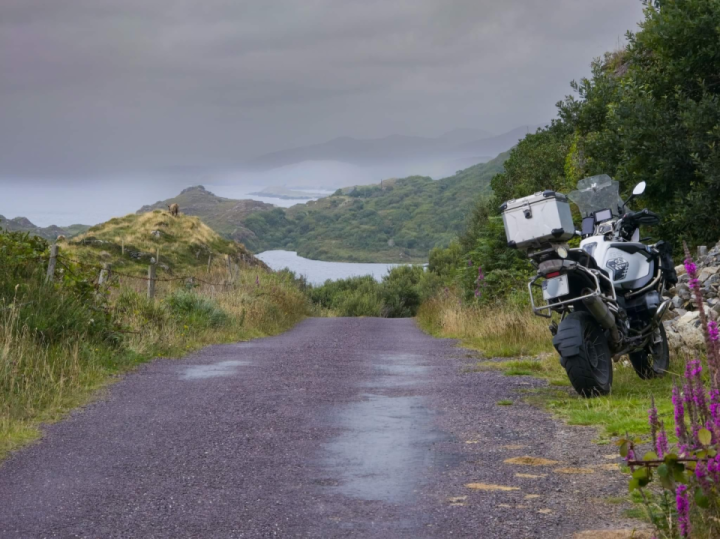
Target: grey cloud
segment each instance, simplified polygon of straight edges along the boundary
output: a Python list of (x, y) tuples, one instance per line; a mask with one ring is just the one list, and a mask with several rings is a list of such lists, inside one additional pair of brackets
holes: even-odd
[(475, 127), (499, 133), (521, 125), (545, 122), (554, 114), (553, 104), (569, 91), (568, 82), (587, 74), (590, 59), (611, 48), (641, 17), (641, 2), (630, 0), (503, 0), (304, 0), (2, 0), (0, 10), (0, 177), (121, 173), (179, 166), (231, 167), (259, 153), (326, 140), (338, 136), (381, 136), (393, 133), (432, 135), (457, 127)]

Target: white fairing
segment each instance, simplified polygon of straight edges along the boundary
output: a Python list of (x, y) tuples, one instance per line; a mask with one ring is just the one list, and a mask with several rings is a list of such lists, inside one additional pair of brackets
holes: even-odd
[(591, 254), (600, 268), (605, 270), (613, 281), (616, 288), (630, 289), (633, 282), (648, 276), (654, 267), (643, 254), (637, 253), (631, 254), (610, 246), (614, 242), (605, 240), (604, 236), (591, 236), (581, 241), (580, 247)]

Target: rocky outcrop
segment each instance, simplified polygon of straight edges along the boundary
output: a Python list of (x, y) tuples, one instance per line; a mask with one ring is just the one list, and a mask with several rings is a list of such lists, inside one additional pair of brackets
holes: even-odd
[[(704, 340), (698, 311), (693, 292), (689, 286), (689, 278), (683, 265), (678, 265), (676, 269), (680, 280), (676, 286), (667, 291), (667, 296), (672, 302), (670, 309), (665, 316), (664, 324), (668, 338), (669, 345), (674, 352), (692, 354), (704, 349)], [(703, 308), (709, 320), (718, 320), (720, 316), (720, 242), (708, 252), (706, 248), (698, 248), (698, 255), (695, 260), (698, 270), (698, 279), (703, 295), (704, 303)]]

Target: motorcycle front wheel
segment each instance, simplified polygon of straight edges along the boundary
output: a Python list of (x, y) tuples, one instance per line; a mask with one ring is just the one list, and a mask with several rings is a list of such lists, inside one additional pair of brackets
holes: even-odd
[(651, 343), (644, 349), (640, 351), (628, 354), (632, 365), (640, 379), (650, 379), (664, 376), (669, 368), (669, 349), (666, 332), (664, 327), (661, 323), (656, 330)]
[(576, 392), (586, 398), (601, 395), (607, 395), (611, 390), (613, 374), (612, 357), (606, 335), (602, 328), (590, 313), (582, 311), (575, 311), (568, 314), (560, 324), (557, 333), (553, 339), (553, 344), (560, 356), (561, 364), (565, 369), (569, 379)]

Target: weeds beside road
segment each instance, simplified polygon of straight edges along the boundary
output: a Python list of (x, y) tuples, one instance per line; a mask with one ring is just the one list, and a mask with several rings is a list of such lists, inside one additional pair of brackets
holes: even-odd
[[(427, 332), (438, 337), (459, 339), (462, 347), (479, 351), (484, 358), (475, 367), (480, 370), (499, 370), (510, 376), (532, 376), (548, 380), (548, 387), (525, 392), (524, 398), (544, 407), (571, 425), (595, 426), (600, 428), (598, 441), (605, 443), (614, 436), (624, 435), (626, 431), (638, 434), (649, 432), (647, 421), (648, 404), (652, 395), (670, 395), (674, 375), (681, 376), (685, 366), (684, 358), (673, 357), (671, 364), (671, 374), (661, 379), (641, 380), (628, 362), (622, 361), (615, 364), (613, 387), (611, 395), (589, 399), (582, 398), (573, 391), (553, 347), (547, 320), (533, 315), (528, 305), (512, 300), (488, 304), (463, 304), (451, 293), (442, 293), (421, 306), (418, 315), (418, 323)], [(660, 414), (672, 416), (672, 403), (659, 402)]]
[[(110, 382), (113, 377), (157, 356), (179, 356), (209, 344), (244, 340), (283, 332), (309, 313), (309, 302), (289, 276), (265, 271), (260, 268), (242, 267), (235, 282), (224, 287), (202, 284), (189, 287), (182, 281), (159, 283), (154, 301), (145, 297), (146, 281), (116, 277), (105, 291), (98, 290), (94, 281), (98, 274), (70, 262), (55, 282), (45, 283), (44, 276), (48, 244), (43, 240), (16, 233), (0, 233), (0, 456), (38, 437), (40, 423), (57, 420), (73, 408), (87, 402), (97, 390)], [(202, 275), (207, 282), (220, 282), (227, 269), (218, 265)]]

